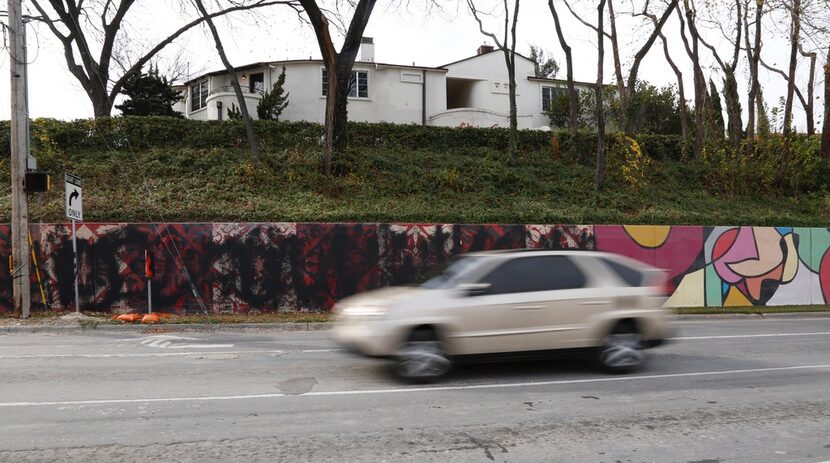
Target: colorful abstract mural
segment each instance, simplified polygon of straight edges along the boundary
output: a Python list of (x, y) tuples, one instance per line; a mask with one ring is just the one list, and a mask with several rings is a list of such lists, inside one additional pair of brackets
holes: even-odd
[(830, 230), (786, 227), (594, 226), (597, 249), (622, 254), (667, 270), (676, 289), (666, 304), (670, 306), (728, 306), (822, 304), (830, 303), (830, 286), (826, 269), (822, 268), (822, 262), (830, 253)]
[[(577, 225), (536, 224), (522, 225), (282, 223), (151, 224), (85, 223), (78, 227), (79, 299), (82, 310), (119, 312), (146, 308), (147, 281), (143, 274), (145, 249), (154, 255), (156, 269), (152, 286), (154, 308), (178, 312), (235, 312), (291, 310), (329, 310), (337, 300), (354, 293), (384, 286), (408, 284), (421, 280), (430, 270), (458, 254), (482, 250), (520, 248), (601, 250), (625, 255), (667, 270), (675, 291), (666, 304), (673, 306), (712, 306), (830, 304), (830, 228)], [(74, 309), (71, 228), (64, 224), (34, 224), (31, 229), (40, 281), (32, 274), (33, 309), (58, 311)], [(10, 249), (10, 227), (0, 224), (0, 313), (11, 310)]]

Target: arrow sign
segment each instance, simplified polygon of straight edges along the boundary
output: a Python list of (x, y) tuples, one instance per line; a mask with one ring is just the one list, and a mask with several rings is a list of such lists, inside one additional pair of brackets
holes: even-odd
[(83, 221), (83, 203), (82, 182), (80, 178), (74, 175), (66, 173), (65, 176), (65, 209), (67, 218), (74, 221)]

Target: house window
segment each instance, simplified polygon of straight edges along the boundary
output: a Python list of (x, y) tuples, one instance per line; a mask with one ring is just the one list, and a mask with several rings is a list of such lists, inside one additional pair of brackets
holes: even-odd
[[(368, 98), (368, 71), (352, 71), (349, 86), (348, 97), (353, 98)], [(328, 84), (328, 73), (326, 69), (322, 69), (322, 96), (327, 96)]]
[(563, 96), (567, 96), (567, 89), (547, 86), (542, 86), (542, 111), (545, 112), (549, 111), (551, 108), (551, 102)]
[(257, 93), (261, 94), (265, 92), (264, 79), (264, 73), (254, 73), (250, 75), (250, 84), (249, 89), (250, 93)]
[(208, 94), (208, 80), (206, 79), (199, 82), (192, 84), (190, 88), (191, 111), (196, 111), (206, 107), (206, 101)]

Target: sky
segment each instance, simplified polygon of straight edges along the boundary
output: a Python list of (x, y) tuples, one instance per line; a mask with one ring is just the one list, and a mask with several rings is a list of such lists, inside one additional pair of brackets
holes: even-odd
[[(480, 45), (494, 43), (479, 32), (479, 27), (462, 1), (440, 0), (441, 8), (427, 8), (421, 0), (398, 0), (379, 0), (364, 35), (374, 38), (376, 62), (438, 66), (473, 55)], [(296, 12), (285, 7), (269, 7), (255, 16), (243, 14), (217, 23), (230, 60), (234, 66), (269, 60), (320, 58), (320, 52), (311, 26), (300, 21)], [(70, 119), (92, 117), (92, 107), (80, 85), (67, 69), (60, 44), (43, 24), (30, 24), (27, 29), (29, 46), (29, 95), (31, 116)], [(120, 45), (133, 50), (147, 48), (196, 15), (195, 10), (188, 10), (175, 0), (138, 1), (129, 14)], [(564, 56), (559, 46), (550, 10), (545, 0), (521, 0), (517, 31), (517, 52), (528, 53), (530, 43), (550, 51), (560, 64), (560, 77), (564, 78)], [(192, 30), (164, 51), (157, 60), (162, 70), (177, 59), (193, 77), (222, 67), (207, 29), (200, 27)], [(573, 48), (575, 80), (596, 81), (596, 33), (578, 22), (562, 6), (559, 12), (566, 39)], [(624, 14), (618, 18), (623, 71), (626, 76), (634, 54), (651, 32), (651, 26)], [(657, 86), (676, 84), (676, 77), (666, 62), (659, 39), (642, 63), (639, 77)], [(785, 69), (788, 61), (788, 44), (783, 34), (789, 26), (783, 22), (765, 24), (764, 60)], [(677, 19), (673, 16), (663, 29), (669, 39), (671, 53), (684, 71), (687, 98), (693, 98), (691, 65), (679, 39)], [(10, 111), (8, 52), (4, 49), (0, 57), (0, 119), (8, 119)], [(778, 76), (763, 71), (761, 79), (767, 105), (774, 106), (786, 91), (786, 83)], [(484, 18), (487, 30), (496, 31), (503, 27), (499, 0), (477, 0), (484, 11), (493, 11), (492, 15)], [(723, 55), (731, 55), (730, 46), (716, 29), (709, 28), (704, 34)], [(714, 60), (708, 52), (703, 60), (705, 73), (721, 87), (721, 75)], [(596, 11), (590, 0), (575, 0), (575, 8), (589, 21), (596, 21)], [(742, 106), (746, 106), (746, 64), (740, 64), (738, 75)], [(612, 84), (614, 77), (610, 45), (606, 41), (605, 81)], [(803, 111), (796, 100), (794, 122), (801, 131), (805, 128)], [(806, 87), (808, 63), (802, 60), (799, 64), (799, 81), (802, 88)], [(822, 100), (816, 102), (816, 121), (820, 130)], [(629, 4), (618, 0), (616, 6), (618, 13), (624, 11)], [(822, 76), (818, 71), (816, 94), (821, 94)], [(29, 1), (24, 0), (24, 11), (36, 13)], [(4, 34), (4, 46), (9, 38)]]

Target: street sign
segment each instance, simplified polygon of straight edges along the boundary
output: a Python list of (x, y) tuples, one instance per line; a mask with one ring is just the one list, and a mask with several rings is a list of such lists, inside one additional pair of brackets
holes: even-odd
[(67, 218), (74, 221), (83, 221), (83, 211), (82, 204), (83, 200), (82, 189), (82, 182), (80, 178), (74, 175), (66, 173), (65, 176), (65, 209)]

